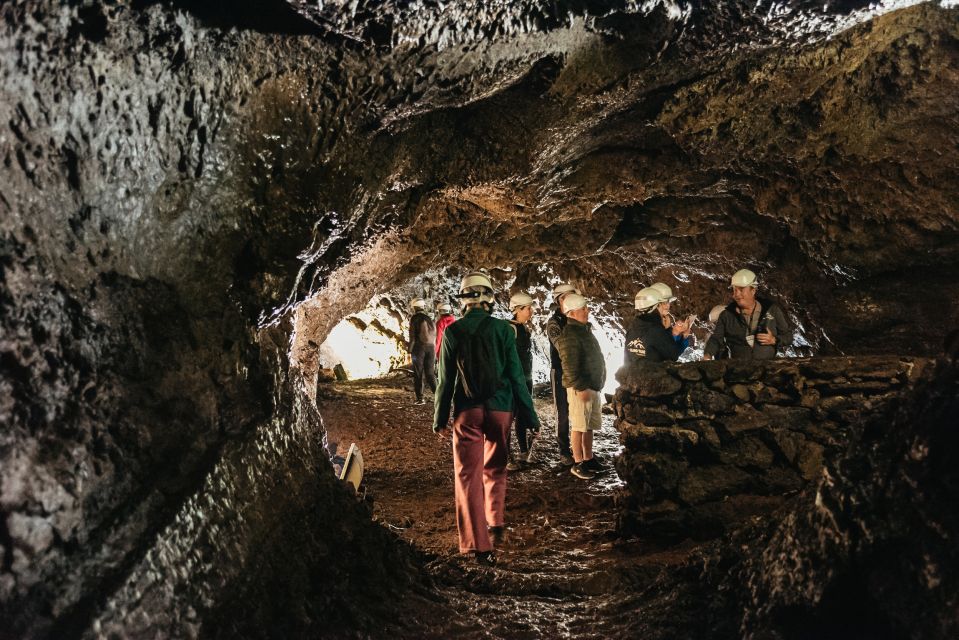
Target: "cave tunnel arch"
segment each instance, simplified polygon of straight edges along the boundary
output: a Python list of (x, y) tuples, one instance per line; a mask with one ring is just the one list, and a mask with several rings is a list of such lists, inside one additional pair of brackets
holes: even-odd
[[(544, 288), (558, 278), (582, 285), (613, 325), (629, 322), (632, 296), (643, 283), (666, 280), (699, 315), (724, 298), (728, 274), (748, 265), (789, 309), (810, 351), (839, 365), (785, 363), (763, 380), (807, 383), (795, 395), (824, 401), (777, 412), (779, 420), (807, 414), (842, 426), (860, 414), (837, 389), (856, 384), (858, 407), (891, 385), (915, 390), (848, 436), (849, 449), (825, 460), (763, 430), (763, 417), (741, 407), (785, 391), (729, 366), (716, 375), (733, 396), (702, 385), (715, 370), (685, 369), (647, 378), (739, 416), (716, 435), (699, 423), (663, 433), (671, 406), (635, 407), (646, 383), (631, 377), (620, 385), (617, 419), (636, 423), (628, 437), (660, 447), (658, 459), (721, 439), (733, 431), (767, 434), (735, 452), (755, 466), (768, 459), (793, 464), (817, 492), (797, 489), (795, 504), (771, 530), (741, 529), (661, 574), (641, 561), (611, 583), (596, 577), (559, 605), (534, 597), (494, 601), (524, 614), (486, 630), (493, 636), (605, 635), (667, 637), (680, 631), (715, 638), (801, 633), (797, 619), (828, 630), (841, 606), (838, 583), (856, 590), (856, 612), (881, 610), (893, 636), (955, 637), (955, 550), (941, 542), (941, 532), (955, 532), (955, 476), (947, 461), (955, 451), (955, 364), (941, 357), (944, 334), (959, 321), (958, 10), (954, 2), (699, 2), (261, 3), (132, 2), (17, 1), (0, 6), (0, 312), (0, 637), (474, 636), (497, 579), (440, 563), (396, 541), (332, 476), (311, 377), (318, 347), (335, 326), (381, 295), (484, 266), (506, 287)], [(622, 592), (597, 604), (599, 624), (588, 598), (612, 586)], [(841, 584), (819, 570), (841, 563)]]

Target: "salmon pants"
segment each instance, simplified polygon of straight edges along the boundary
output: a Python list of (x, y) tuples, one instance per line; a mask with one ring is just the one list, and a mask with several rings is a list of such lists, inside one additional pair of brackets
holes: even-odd
[(461, 553), (492, 550), (487, 527), (504, 525), (504, 509), (507, 479), (506, 467), (510, 424), (512, 420), (512, 413), (507, 411), (490, 411), (480, 406), (462, 411), (455, 417), (453, 425), (453, 446), (456, 518), (459, 537), (459, 549)]

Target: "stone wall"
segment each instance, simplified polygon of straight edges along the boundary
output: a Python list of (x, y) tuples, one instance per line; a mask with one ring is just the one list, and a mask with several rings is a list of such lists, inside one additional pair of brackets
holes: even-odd
[(848, 357), (746, 362), (721, 361), (674, 364), (643, 363), (616, 373), (620, 383), (613, 404), (624, 450), (615, 467), (627, 485), (617, 495), (619, 526), (624, 533), (659, 538), (709, 538), (751, 515), (770, 512), (789, 496), (822, 475), (824, 457), (841, 453), (860, 420), (882, 410), (886, 402), (910, 386), (927, 362), (921, 359), (891, 356)]

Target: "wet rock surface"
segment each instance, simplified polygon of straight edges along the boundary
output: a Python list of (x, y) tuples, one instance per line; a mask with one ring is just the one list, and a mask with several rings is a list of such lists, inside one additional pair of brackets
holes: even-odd
[(959, 393), (955, 361), (941, 361), (923, 371), (914, 390), (893, 401), (891, 414), (871, 417), (838, 458), (827, 461), (822, 476), (771, 518), (757, 519), (718, 542), (703, 546), (686, 564), (660, 577), (634, 601), (636, 621), (630, 632), (662, 637), (661, 630), (671, 625), (703, 637), (790, 638), (825, 637), (898, 638), (949, 638), (956, 634), (959, 596), (954, 568), (956, 560), (955, 537), (959, 523), (951, 506), (957, 498), (955, 464)]
[(821, 478), (825, 459), (833, 459), (846, 449), (865, 418), (886, 411), (890, 402), (908, 391), (930, 361), (921, 359), (873, 356), (854, 358), (819, 358), (755, 362), (719, 361), (673, 364), (639, 363), (616, 373), (621, 384), (612, 401), (624, 450), (615, 467), (626, 485), (617, 495), (618, 525), (621, 532), (668, 540), (713, 538), (755, 515), (765, 515), (783, 504), (786, 498)]
[[(252, 483), (233, 497), (213, 479), (272, 477), (262, 448), (285, 451), (304, 386), (289, 369), (293, 306), (310, 297), (315, 304), (301, 344), (321, 344), (333, 326), (379, 293), (431, 269), (502, 268), (514, 287), (547, 284), (542, 264), (556, 277), (572, 279), (624, 320), (638, 285), (660, 278), (675, 286), (688, 310), (702, 312), (726, 296), (725, 277), (745, 262), (760, 272), (769, 291), (784, 300), (812, 350), (932, 354), (957, 312), (956, 180), (957, 10), (932, 2), (892, 12), (858, 3), (534, 3), (261, 3), (137, 2), (127, 4), (14, 0), (0, 5), (0, 621), (18, 637), (102, 635), (122, 624), (110, 611), (130, 611), (129, 624), (144, 634), (243, 633), (269, 627), (293, 596), (279, 585), (295, 551), (261, 539), (271, 508), (319, 519), (304, 506), (313, 500), (321, 513), (342, 512), (343, 528), (303, 536), (296, 593), (310, 593), (290, 625), (292, 635), (333, 617), (355, 634), (395, 618), (382, 610), (373, 615), (333, 578), (369, 567), (361, 545), (335, 546), (344, 531), (390, 554), (395, 546), (319, 472), (313, 486), (298, 476), (323, 466), (311, 449), (291, 455), (271, 500)], [(251, 514), (235, 531), (236, 548), (182, 549), (196, 558), (153, 566), (167, 539), (201, 516), (220, 523), (233, 513)], [(276, 564), (255, 556), (259, 547), (276, 549)], [(325, 580), (329, 547), (342, 549)], [(196, 572), (195, 590), (175, 593)], [(396, 568), (419, 585), (416, 568)]]

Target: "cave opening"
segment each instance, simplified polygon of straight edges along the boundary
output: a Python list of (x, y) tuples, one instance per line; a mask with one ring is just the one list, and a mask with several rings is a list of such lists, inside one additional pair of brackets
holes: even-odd
[[(957, 635), (956, 451), (959, 291), (959, 7), (953, 0), (860, 2), (537, 2), (254, 2), (13, 0), (0, 6), (0, 562), (0, 638), (225, 637), (612, 637), (793, 638), (809, 634), (953, 639)], [(413, 404), (406, 340), (410, 299), (455, 303), (460, 277), (477, 267), (488, 270), (501, 318), (516, 291), (533, 296), (533, 401), (544, 423), (534, 463), (508, 480), (508, 538), (498, 567), (478, 566), (456, 550), (450, 443), (430, 432), (430, 406)], [(587, 296), (607, 378), (596, 446), (608, 469), (590, 481), (570, 475), (556, 449), (545, 323), (558, 282), (571, 282)], [(730, 300), (731, 275), (744, 267), (758, 274), (761, 294), (779, 302), (792, 334), (775, 359), (702, 361), (710, 309)], [(656, 281), (672, 288), (675, 316), (697, 315), (696, 342), (675, 362), (622, 364), (637, 292)], [(368, 462), (365, 494), (336, 479), (331, 443), (339, 454), (359, 442)]]

